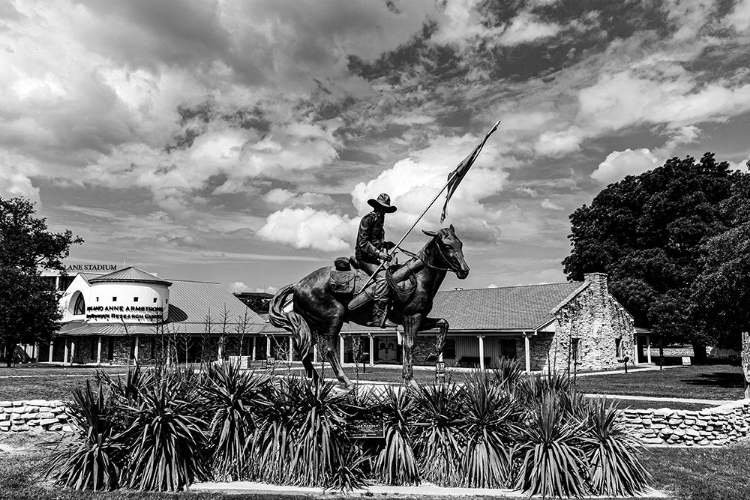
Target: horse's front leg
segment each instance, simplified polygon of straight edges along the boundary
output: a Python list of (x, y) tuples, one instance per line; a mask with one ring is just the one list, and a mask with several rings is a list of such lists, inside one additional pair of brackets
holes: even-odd
[(403, 348), (403, 353), (402, 378), (404, 382), (411, 382), (413, 378), (413, 355), (416, 336), (421, 324), (423, 318), (422, 314), (404, 315), (403, 327), (404, 325)]

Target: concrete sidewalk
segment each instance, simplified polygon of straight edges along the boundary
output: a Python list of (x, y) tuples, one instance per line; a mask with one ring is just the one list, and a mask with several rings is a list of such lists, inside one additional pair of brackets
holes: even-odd
[[(349, 495), (370, 496), (376, 495), (389, 497), (398, 496), (437, 497), (468, 497), (485, 496), (499, 498), (529, 498), (529, 496), (518, 490), (445, 487), (441, 487), (426, 483), (419, 486), (393, 486), (373, 485), (363, 489), (352, 490)], [(236, 482), (214, 482), (198, 483), (191, 486), (189, 491), (202, 492), (219, 492), (227, 494), (244, 494), (293, 495), (310, 495), (319, 496), (342, 495), (337, 491), (327, 490), (323, 488), (274, 485), (263, 483), (244, 481)], [(666, 494), (649, 487), (645, 494), (639, 497), (627, 497), (630, 498), (669, 498)], [(603, 498), (595, 496), (584, 496), (580, 498)]]

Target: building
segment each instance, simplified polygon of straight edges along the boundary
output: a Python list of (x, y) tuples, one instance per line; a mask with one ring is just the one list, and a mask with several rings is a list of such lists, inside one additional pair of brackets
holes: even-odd
[[(586, 274), (585, 281), (563, 283), (448, 291), (438, 292), (430, 317), (447, 319), (450, 326), (442, 359), (447, 366), (492, 367), (499, 357), (518, 359), (528, 371), (557, 370), (604, 370), (622, 367), (625, 358), (636, 363), (640, 361), (635, 342), (636, 331), (632, 317), (609, 292), (606, 274)], [(400, 336), (398, 332), (348, 325), (344, 325), (343, 361), (353, 362), (354, 338), (358, 336), (365, 363), (401, 363)], [(419, 333), (415, 346), (415, 364), (433, 365), (438, 360), (428, 357), (434, 351), (436, 331)]]
[(159, 360), (178, 362), (208, 361), (235, 355), (245, 355), (261, 360), (269, 356), (289, 358), (289, 335), (271, 327), (259, 316), (218, 283), (164, 279), (135, 267), (129, 267), (107, 274), (79, 273), (68, 286), (60, 302), (63, 313), (62, 325), (49, 344), (38, 346), (39, 360), (53, 362), (107, 364), (125, 364), (135, 359), (143, 363), (153, 363)]

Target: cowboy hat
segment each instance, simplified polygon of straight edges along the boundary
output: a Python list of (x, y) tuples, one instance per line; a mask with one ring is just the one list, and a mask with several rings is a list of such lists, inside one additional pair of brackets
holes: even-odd
[(368, 204), (374, 208), (381, 208), (384, 212), (389, 213), (394, 213), (398, 208), (390, 204), (390, 199), (389, 195), (385, 193), (381, 193), (376, 199), (369, 199)]

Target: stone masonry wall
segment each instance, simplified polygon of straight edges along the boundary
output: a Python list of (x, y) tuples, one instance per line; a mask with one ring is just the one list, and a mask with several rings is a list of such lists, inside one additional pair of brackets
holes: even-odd
[(68, 417), (64, 402), (57, 400), (30, 400), (26, 401), (0, 401), (0, 433), (7, 432), (73, 432), (68, 422)]
[(634, 436), (646, 445), (679, 445), (696, 446), (723, 445), (731, 443), (750, 434), (750, 400), (744, 399), (713, 408), (696, 411), (662, 409), (632, 410), (620, 410), (619, 419)]
[[(556, 332), (550, 340), (538, 335), (532, 338), (532, 370), (536, 367), (553, 368), (557, 370), (591, 370), (614, 369), (622, 366), (621, 359), (625, 356), (632, 357), (635, 330), (630, 317), (609, 293), (606, 274), (592, 273), (584, 276), (589, 286), (567, 304), (561, 308), (556, 317)], [(576, 361), (571, 345), (577, 340), (578, 346), (578, 356)], [(539, 344), (546, 345), (547, 349), (540, 348)], [(616, 350), (619, 341), (619, 356)]]

